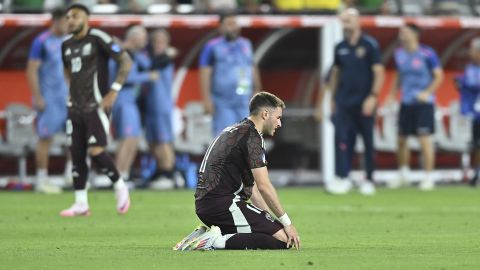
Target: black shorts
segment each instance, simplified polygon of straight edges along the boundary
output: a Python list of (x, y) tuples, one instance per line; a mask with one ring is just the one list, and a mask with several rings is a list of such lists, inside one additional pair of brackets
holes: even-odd
[(429, 104), (424, 103), (420, 104), (412, 104), (410, 105), (402, 104), (400, 108), (399, 121), (398, 123), (399, 127), (398, 131), (400, 135), (404, 136), (413, 135), (417, 136), (424, 135), (430, 135), (434, 133), (434, 104)]
[(262, 233), (270, 235), (273, 235), (283, 228), (283, 225), (267, 212), (247, 202), (241, 200), (239, 201), (232, 202), (228, 209), (224, 209), (214, 213), (197, 213), (197, 215), (204, 224), (208, 226), (216, 225), (221, 229), (222, 234), (247, 233)]
[(480, 120), (475, 120), (473, 121), (472, 132), (472, 147), (477, 150), (478, 149), (480, 149)]
[(107, 145), (107, 141), (110, 125), (108, 115), (102, 110), (98, 109), (90, 112), (68, 112), (67, 129), (66, 127), (69, 143), (72, 148), (87, 148), (91, 146), (99, 146), (104, 147)]

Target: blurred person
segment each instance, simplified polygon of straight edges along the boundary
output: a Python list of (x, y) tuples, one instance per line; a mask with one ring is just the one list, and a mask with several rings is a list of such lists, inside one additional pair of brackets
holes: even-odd
[(431, 48), (420, 43), (420, 29), (417, 25), (409, 23), (399, 29), (399, 39), (401, 43), (401, 47), (396, 50), (394, 54), (394, 58), (397, 70), (395, 74), (391, 90), (387, 99), (387, 103), (391, 103), (395, 98), (399, 88), (401, 91), (401, 103), (398, 122), (399, 130), (397, 157), (399, 165), (399, 178), (389, 183), (390, 188), (395, 188), (407, 183), (409, 176), (410, 152), (408, 148), (407, 140), (409, 136), (413, 136), (417, 137), (420, 143), (423, 160), (423, 168), (425, 172), (425, 176), (420, 185), (420, 189), (425, 190), (432, 190), (435, 184), (432, 173), (434, 168), (435, 156), (435, 152), (432, 135), (434, 131), (435, 92), (440, 85), (443, 79), (443, 72), (440, 61), (435, 51)]
[(240, 26), (238, 25), (236, 16), (232, 14), (225, 14), (220, 16), (219, 21), (219, 31), (221, 35), (207, 42), (202, 51), (199, 59), (200, 73), (200, 83), (205, 112), (213, 116), (213, 135), (218, 135), (222, 130), (230, 125), (239, 121), (248, 115), (248, 102), (254, 92), (258, 92), (261, 88), (260, 76), (257, 68), (254, 62), (252, 44), (248, 39), (240, 36)]
[(456, 78), (457, 87), (460, 92), (461, 113), (471, 117), (473, 122), (471, 147), (474, 149), (474, 174), (469, 183), (473, 188), (477, 185), (480, 174), (480, 38), (477, 37), (472, 40), (470, 44), (470, 56), (471, 62), (466, 66), (462, 75)]
[[(52, 20), (50, 28), (37, 36), (34, 40), (30, 49), (29, 57), (26, 71), (28, 80), (33, 96), (34, 107), (37, 111), (36, 128), (36, 132), (39, 138), (36, 148), (35, 157), (37, 170), (36, 173), (36, 183), (35, 188), (37, 192), (52, 193), (61, 193), (61, 188), (50, 183), (48, 176), (48, 172), (49, 150), (52, 143), (52, 137), (57, 133), (64, 132), (65, 124), (67, 116), (67, 96), (68, 94), (67, 85), (64, 78), (63, 67), (60, 49), (67, 30), (66, 25), (65, 12), (61, 9), (54, 9), (51, 13)], [(71, 163), (67, 157), (66, 172), (71, 171)]]
[[(73, 164), (73, 181), (75, 192), (75, 201), (71, 207), (62, 211), (60, 215), (66, 217), (90, 215), (86, 185), (89, 168), (86, 161), (88, 155), (101, 171), (111, 179), (115, 191), (117, 212), (124, 215), (130, 207), (129, 190), (111, 158), (105, 151), (109, 129), (109, 122), (108, 115), (122, 86), (128, 75), (132, 62), (127, 52), (123, 50), (119, 44), (115, 43), (110, 35), (98, 29), (90, 27), (88, 22), (90, 13), (86, 6), (79, 4), (73, 4), (67, 8), (67, 15), (68, 31), (72, 34), (62, 43), (62, 58), (65, 70), (65, 74), (70, 84), (70, 91), (68, 109), (67, 132), (70, 142), (70, 148)], [(109, 85), (108, 61), (112, 57), (118, 64), (118, 72), (113, 84)]]
[[(139, 138), (141, 134), (141, 122), (140, 115), (136, 100), (142, 84), (158, 80), (160, 73), (153, 71), (149, 71), (150, 65), (150, 59), (145, 49), (147, 44), (148, 38), (147, 30), (143, 26), (135, 25), (126, 30), (126, 36), (123, 47), (134, 61), (124, 84), (115, 101), (112, 111), (112, 120), (115, 133), (115, 138), (120, 140), (115, 159), (115, 163), (123, 180), (129, 180), (131, 166), (136, 157)], [(118, 66), (115, 61), (110, 60), (111, 80), (117, 73)]]
[[(285, 105), (283, 101), (274, 95), (266, 92), (260, 92), (253, 96), (249, 106), (249, 116), (238, 123), (227, 128), (211, 143), (199, 169), (199, 178), (195, 195), (196, 214), (202, 222), (210, 228), (203, 226), (199, 227), (175, 246), (173, 250), (246, 249), (285, 249), (292, 245), (300, 249), (300, 238), (293, 224), (281, 204), (276, 191), (269, 180), (263, 135), (273, 136), (277, 128), (281, 128), (281, 118)], [(278, 219), (274, 218), (269, 212), (273, 212)]]
[[(328, 192), (335, 194), (347, 193), (352, 188), (352, 183), (348, 178), (350, 173), (357, 135), (361, 135), (365, 149), (363, 154), (365, 164), (366, 178), (358, 183), (360, 192), (365, 195), (372, 195), (376, 192), (373, 179), (374, 165), (374, 150), (373, 137), (375, 121), (375, 114), (379, 93), (384, 80), (384, 69), (380, 57), (381, 52), (377, 40), (362, 32), (360, 27), (359, 14), (356, 9), (349, 8), (343, 11), (340, 16), (343, 26), (344, 40), (335, 46), (334, 64), (330, 72), (328, 83), (323, 91), (332, 91), (332, 102), (333, 121), (335, 129), (335, 165), (336, 179), (327, 184), (326, 188)], [(315, 116), (317, 120), (322, 120), (322, 103), (324, 92), (319, 94)]]
[[(155, 30), (151, 35), (150, 56), (152, 62), (151, 69), (159, 73), (159, 78), (151, 83), (146, 102), (146, 114), (145, 118), (146, 132), (146, 138), (149, 143), (152, 152), (157, 162), (157, 171), (153, 177), (150, 187), (156, 189), (172, 189), (176, 184), (183, 186), (179, 173), (175, 173), (175, 154), (173, 146), (173, 122), (172, 114), (175, 106), (172, 97), (172, 88), (174, 77), (174, 68), (173, 59), (177, 53), (175, 49), (170, 46), (170, 34), (164, 29)], [(174, 180), (178, 180), (177, 184)]]

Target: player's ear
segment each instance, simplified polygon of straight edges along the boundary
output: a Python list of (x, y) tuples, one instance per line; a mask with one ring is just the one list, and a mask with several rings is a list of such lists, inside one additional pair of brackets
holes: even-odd
[(264, 120), (268, 119), (268, 115), (269, 113), (267, 109), (265, 108), (262, 112), (262, 119)]

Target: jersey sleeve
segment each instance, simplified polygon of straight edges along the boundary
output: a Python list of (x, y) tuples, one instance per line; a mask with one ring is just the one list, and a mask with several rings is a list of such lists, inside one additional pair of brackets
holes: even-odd
[(369, 55), (370, 55), (370, 61), (372, 66), (377, 64), (381, 64), (381, 56), (380, 47), (377, 41), (372, 38), (370, 38), (369, 41), (370, 45), (370, 49), (371, 51)]
[(339, 44), (337, 44), (334, 49), (334, 61), (333, 65), (338, 67), (342, 66), (340, 64), (340, 58), (338, 53), (339, 49)]
[(91, 29), (90, 34), (96, 37), (100, 48), (102, 50), (111, 58), (116, 61), (119, 61), (120, 57), (124, 51), (121, 46), (117, 43), (115, 43), (112, 37), (108, 34), (98, 29)]
[(264, 147), (263, 146), (263, 140), (261, 136), (255, 131), (250, 131), (246, 142), (247, 153), (248, 165), (250, 169), (253, 169), (267, 166), (267, 164)]
[(207, 43), (202, 50), (199, 60), (199, 67), (204, 67), (213, 66), (214, 64), (213, 45), (208, 43)]
[(437, 68), (441, 68), (441, 66), (439, 58), (435, 51), (433, 49), (429, 48), (426, 52), (426, 61), (430, 69), (433, 70)]
[(42, 60), (43, 53), (42, 55), (43, 49), (43, 43), (40, 38), (37, 37), (33, 42), (30, 49), (29, 55), (29, 59), (34, 60)]

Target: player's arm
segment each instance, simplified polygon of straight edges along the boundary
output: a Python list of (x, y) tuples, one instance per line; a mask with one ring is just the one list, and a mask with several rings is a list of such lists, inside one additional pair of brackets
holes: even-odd
[(270, 212), (270, 210), (268, 206), (260, 193), (258, 189), (256, 184), (253, 186), (251, 200), (252, 204), (266, 211)]
[(444, 74), (442, 69), (440, 68), (436, 68), (432, 71), (433, 77), (433, 79), (431, 83), (425, 90), (426, 93), (432, 94), (436, 91), (442, 82), (444, 77)]
[(38, 71), (41, 65), (41, 60), (35, 59), (29, 59), (27, 63), (27, 67), (26, 71), (27, 77), (32, 94), (34, 97), (35, 107), (40, 110), (44, 110), (45, 104), (39, 88), (39, 84)]
[(429, 66), (433, 77), (431, 82), (427, 88), (417, 95), (417, 99), (423, 102), (427, 102), (432, 94), (436, 91), (442, 82), (444, 77), (443, 70), (441, 66), (440, 61), (437, 55), (433, 50), (429, 50), (426, 60), (427, 65)]
[(251, 170), (254, 178), (255, 183), (261, 196), (266, 204), (277, 217), (284, 227), (284, 230), (288, 237), (287, 244), (288, 245), (293, 242), (296, 248), (299, 249), (300, 247), (300, 238), (296, 229), (286, 212), (284, 210), (280, 202), (278, 195), (269, 178), (268, 173), (267, 166), (256, 168)]
[(213, 70), (214, 59), (212, 47), (208, 43), (203, 49), (200, 55), (199, 63), (200, 69), (200, 86), (202, 98), (206, 114), (212, 114), (214, 111), (214, 109), (211, 97), (211, 78)]
[(379, 64), (374, 64), (372, 67), (373, 75), (374, 75), (372, 88), (370, 94), (371, 96), (378, 97), (379, 94), (381, 90), (381, 88), (384, 82), (385, 77), (385, 73), (383, 65)]
[(107, 95), (105, 95), (101, 102), (100, 107), (106, 111), (110, 111), (115, 101), (118, 91), (120, 91), (128, 76), (128, 74), (132, 65), (132, 61), (130, 57), (126, 51), (122, 51), (119, 56), (115, 61), (117, 62), (118, 68), (117, 74), (114, 81), (111, 86), (111, 89)]
[(260, 73), (259, 69), (257, 65), (254, 65), (253, 68), (253, 83), (254, 81), (253, 95), (254, 95), (259, 92), (262, 91), (262, 85)]

